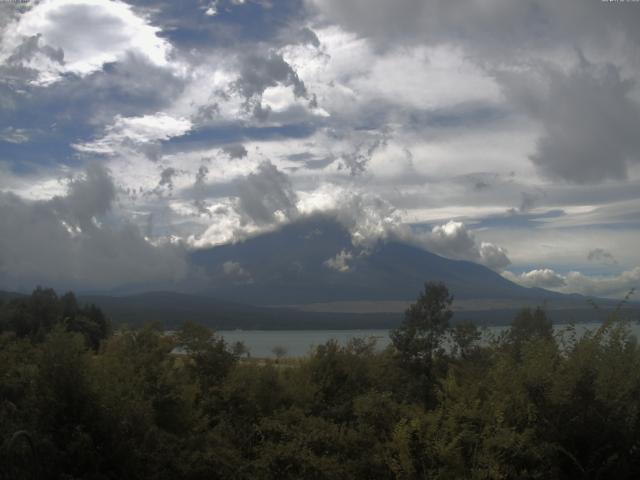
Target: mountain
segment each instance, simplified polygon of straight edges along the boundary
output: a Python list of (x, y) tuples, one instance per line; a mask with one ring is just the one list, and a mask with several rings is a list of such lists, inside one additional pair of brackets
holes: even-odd
[(187, 287), (183, 293), (157, 292), (123, 296), (83, 295), (80, 300), (98, 304), (114, 321), (135, 325), (151, 320), (160, 321), (169, 329), (188, 319), (209, 325), (217, 329), (294, 329), (389, 328), (399, 323), (407, 306), (415, 300), (427, 281), (443, 281), (454, 295), (455, 320), (470, 319), (482, 324), (508, 324), (521, 307), (545, 305), (552, 320), (556, 322), (601, 320), (613, 303), (606, 301), (597, 301), (605, 310), (596, 312), (581, 295), (567, 295), (514, 284), (488, 268), (471, 262), (450, 260), (416, 247), (396, 241), (381, 242), (368, 249), (353, 246), (349, 232), (332, 217), (317, 216), (300, 220), (275, 231), (259, 235), (240, 242), (191, 252), (190, 263), (206, 280), (206, 287), (196, 291)]
[[(276, 231), (252, 237), (241, 242), (191, 252), (189, 261), (203, 280), (196, 289), (192, 284), (180, 285), (181, 293), (174, 291), (159, 291), (131, 294), (79, 293), (79, 301), (99, 305), (116, 324), (139, 325), (149, 321), (159, 321), (167, 328), (174, 328), (185, 320), (192, 320), (219, 329), (328, 329), (389, 328), (399, 323), (407, 306), (415, 300), (427, 281), (443, 281), (454, 295), (455, 320), (470, 319), (482, 324), (507, 324), (521, 307), (545, 305), (553, 322), (584, 322), (601, 320), (616, 302), (597, 300), (602, 310), (594, 310), (584, 297), (519, 286), (486, 267), (474, 263), (447, 259), (419, 248), (396, 241), (381, 242), (369, 248), (353, 246), (349, 232), (332, 217), (318, 216), (299, 220)], [(8, 300), (18, 294), (0, 292), (0, 299)], [(637, 315), (638, 304), (629, 304)]]
[(458, 300), (470, 304), (488, 302), (551, 302), (564, 303), (585, 302), (582, 296), (570, 296), (535, 288), (526, 288), (509, 281), (490, 269), (471, 262), (446, 259), (417, 247), (394, 241), (381, 242), (371, 249), (353, 247), (350, 233), (334, 219), (327, 217), (311, 217), (288, 225), (279, 230), (254, 237), (241, 242), (192, 252), (191, 263), (204, 271), (211, 284), (203, 293), (232, 301), (261, 305), (295, 305), (363, 301), (413, 301), (427, 281), (443, 281)]
[(0, 302), (7, 302), (11, 300), (16, 298), (20, 298), (25, 296), (25, 294), (16, 292), (8, 291), (0, 291)]

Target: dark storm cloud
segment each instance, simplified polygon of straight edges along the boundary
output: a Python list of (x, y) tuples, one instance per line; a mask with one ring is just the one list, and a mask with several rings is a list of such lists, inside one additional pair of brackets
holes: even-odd
[(262, 54), (252, 54), (241, 58), (240, 77), (234, 86), (245, 99), (246, 106), (253, 109), (254, 115), (258, 120), (265, 120), (269, 113), (269, 109), (262, 106), (261, 102), (263, 93), (267, 88), (282, 85), (292, 87), (295, 98), (308, 98), (309, 94), (305, 85), (291, 65), (285, 61), (281, 54), (272, 51)]
[(110, 210), (116, 194), (114, 185), (109, 173), (97, 164), (91, 164), (87, 167), (85, 177), (80, 179), (73, 179), (69, 185), (68, 193), (64, 196), (55, 197), (50, 203), (61, 218), (66, 218), (70, 224), (77, 224), (82, 230), (91, 228), (93, 219), (104, 216)]
[(230, 144), (222, 147), (222, 151), (226, 154), (232, 159), (241, 159), (247, 156), (248, 153), (245, 147), (241, 144)]
[(388, 48), (403, 43), (439, 43), (450, 42), (464, 45), (484, 57), (503, 57), (569, 42), (577, 45), (597, 37), (601, 44), (611, 41), (622, 32), (633, 42), (640, 40), (640, 32), (637, 27), (640, 22), (640, 10), (631, 2), (620, 2), (616, 5), (596, 0), (589, 0), (581, 2), (559, 2), (555, 0), (526, 0), (515, 2), (508, 0), (495, 0), (484, 2), (469, 2), (462, 0), (398, 0), (391, 2), (384, 0), (307, 0), (307, 4), (348, 29), (376, 40), (380, 48)]
[(530, 157), (542, 173), (552, 179), (558, 178), (575, 183), (596, 183), (606, 179), (626, 179), (629, 166), (640, 163), (640, 137), (637, 133), (637, 128), (640, 123), (640, 105), (629, 95), (636, 82), (624, 78), (618, 68), (612, 65), (596, 66), (583, 59), (569, 74), (548, 66), (540, 66), (541, 79), (537, 83), (532, 75), (503, 75), (501, 79), (511, 100), (523, 109), (543, 127), (544, 135), (537, 141), (536, 152)]
[[(394, 49), (403, 44), (452, 44), (463, 48), (468, 57), (492, 75), (503, 88), (514, 110), (523, 111), (542, 126), (544, 132), (530, 158), (547, 178), (577, 183), (594, 183), (609, 179), (625, 179), (630, 166), (639, 162), (640, 141), (634, 131), (640, 120), (640, 109), (630, 93), (635, 86), (633, 73), (623, 74), (619, 64), (589, 63), (581, 52), (606, 51), (617, 56), (617, 62), (638, 66), (636, 53), (640, 42), (640, 9), (632, 2), (604, 2), (597, 0), (581, 2), (559, 2), (552, 0), (469, 2), (445, 0), (401, 0), (394, 2), (379, 0), (308, 0), (308, 5), (348, 29), (370, 38), (382, 50)], [(549, 63), (560, 51), (567, 58), (573, 56), (579, 65), (569, 72)], [(542, 85), (532, 84), (536, 77)]]
[(285, 219), (292, 219), (297, 213), (297, 197), (292, 187), (290, 180), (286, 174), (280, 171), (271, 162), (263, 162), (258, 167), (256, 171), (249, 174), (236, 182), (238, 203), (237, 210), (244, 222), (250, 221), (258, 225), (267, 225), (276, 222), (278, 213)]
[(519, 210), (522, 213), (526, 213), (533, 209), (538, 203), (543, 195), (542, 193), (537, 193), (521, 192), (521, 200)]
[(211, 216), (211, 212), (209, 211), (207, 202), (205, 200), (206, 192), (205, 194), (206, 183), (206, 179), (209, 173), (209, 169), (205, 165), (201, 165), (196, 173), (193, 188), (193, 199), (192, 203), (199, 213)]
[(203, 166), (200, 166), (197, 173), (196, 172), (195, 181), (195, 185), (198, 186), (204, 185), (204, 183), (209, 172), (209, 170), (206, 166), (202, 165)]
[(159, 188), (165, 187), (172, 191), (174, 187), (173, 182), (174, 177), (179, 173), (177, 170), (172, 167), (167, 167), (161, 171), (160, 178), (158, 185), (158, 189)]
[(42, 283), (60, 288), (110, 288), (125, 284), (170, 282), (186, 275), (187, 269), (182, 249), (173, 246), (155, 247), (147, 242), (138, 228), (131, 224), (109, 225), (109, 213), (115, 200), (115, 187), (109, 174), (97, 164), (90, 164), (84, 177), (75, 179), (69, 184), (68, 194), (45, 201), (30, 202), (10, 193), (0, 193), (0, 283), (3, 288), (16, 288), (20, 285)]

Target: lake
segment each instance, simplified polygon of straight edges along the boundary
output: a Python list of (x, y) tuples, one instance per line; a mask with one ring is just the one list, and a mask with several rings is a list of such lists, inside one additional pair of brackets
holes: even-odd
[[(353, 338), (365, 338), (372, 337), (376, 338), (378, 347), (382, 349), (390, 343), (389, 330), (385, 329), (373, 329), (369, 330), (282, 330), (278, 331), (248, 330), (217, 331), (230, 344), (240, 341), (244, 343), (253, 357), (275, 357), (272, 350), (276, 347), (283, 347), (286, 351), (286, 356), (297, 357), (308, 355), (314, 347), (326, 343), (329, 339), (334, 339), (343, 345)], [(495, 326), (483, 328), (483, 337), (485, 341), (493, 336), (497, 336), (509, 327)], [(595, 329), (599, 327), (600, 323), (576, 324), (576, 330), (579, 334), (590, 329)], [(630, 325), (631, 330), (636, 336), (640, 336), (640, 325), (634, 323)], [(554, 329), (558, 332), (564, 331), (568, 325), (555, 325)]]

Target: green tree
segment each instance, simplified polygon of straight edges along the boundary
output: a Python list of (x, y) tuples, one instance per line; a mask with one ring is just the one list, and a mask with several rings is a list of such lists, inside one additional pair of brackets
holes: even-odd
[(224, 339), (215, 335), (211, 329), (187, 320), (176, 333), (177, 345), (185, 351), (188, 360), (187, 367), (198, 381), (204, 393), (220, 385), (231, 369), (237, 363), (238, 355), (228, 349)]
[(373, 363), (375, 340), (365, 341), (358, 339), (351, 340), (345, 346), (341, 346), (334, 338), (317, 347), (314, 354), (306, 364), (314, 391), (313, 412), (326, 417), (342, 421), (353, 419), (353, 401), (356, 396), (366, 392), (374, 382), (374, 375), (371, 368)]
[(467, 358), (477, 350), (479, 341), (481, 337), (481, 333), (477, 326), (471, 321), (465, 320), (455, 324), (455, 325), (451, 330), (451, 341), (452, 339), (454, 353), (458, 355), (462, 358)]
[(287, 355), (287, 350), (285, 347), (281, 346), (278, 345), (273, 348), (272, 351), (276, 358), (276, 363), (279, 363), (280, 359), (281, 359)]
[(453, 298), (444, 284), (428, 282), (416, 302), (409, 307), (405, 313), (405, 319), (399, 327), (391, 331), (390, 335), (400, 366), (414, 379), (412, 395), (417, 395), (426, 401), (434, 379), (434, 365), (435, 357), (443, 354), (442, 343), (445, 335), (449, 328), (449, 322), (453, 314), (450, 307), (453, 302)]
[(521, 310), (516, 316), (512, 322), (506, 337), (507, 343), (516, 358), (519, 358), (524, 344), (531, 341), (538, 340), (553, 341), (553, 324), (546, 314), (545, 310), (540, 307), (533, 309), (528, 307)]

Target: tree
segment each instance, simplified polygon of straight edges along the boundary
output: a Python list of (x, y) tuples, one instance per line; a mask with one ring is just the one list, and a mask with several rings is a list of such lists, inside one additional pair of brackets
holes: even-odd
[(453, 298), (444, 284), (428, 282), (416, 302), (409, 307), (405, 313), (405, 319), (401, 326), (393, 330), (390, 335), (394, 346), (403, 363), (421, 368), (430, 366), (433, 356), (440, 347), (443, 338), (449, 327), (449, 321), (453, 314), (450, 308)]
[(547, 316), (545, 311), (541, 307), (537, 307), (533, 310), (530, 308), (525, 308), (520, 311), (513, 320), (507, 337), (509, 341), (514, 347), (517, 353), (519, 352), (523, 343), (535, 339), (551, 340), (553, 337), (553, 326), (551, 321)]
[(273, 348), (272, 351), (276, 358), (276, 363), (279, 363), (279, 360), (284, 357), (287, 353), (287, 349), (285, 347), (281, 346), (278, 345)]
[(481, 337), (481, 332), (473, 322), (468, 320), (457, 323), (451, 331), (451, 338), (455, 352), (462, 358), (467, 358), (478, 348), (477, 344)]
[(188, 366), (198, 379), (204, 391), (221, 382), (237, 361), (237, 355), (229, 351), (223, 338), (217, 336), (209, 328), (190, 321), (185, 321), (177, 333), (177, 341), (179, 346), (183, 348), (190, 360)]
[(433, 382), (433, 372), (434, 356), (442, 352), (441, 345), (443, 338), (449, 327), (449, 321), (454, 313), (450, 309), (453, 299), (444, 283), (427, 282), (422, 292), (415, 303), (410, 306), (405, 313), (405, 319), (398, 329), (392, 330), (390, 336), (401, 367), (409, 373), (416, 381), (417, 394), (424, 399)]

